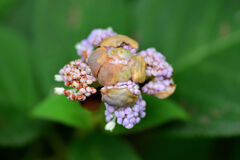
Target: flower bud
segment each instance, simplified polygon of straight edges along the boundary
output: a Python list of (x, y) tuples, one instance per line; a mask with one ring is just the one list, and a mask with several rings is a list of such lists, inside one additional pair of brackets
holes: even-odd
[(121, 107), (131, 106), (131, 105), (135, 104), (138, 99), (138, 96), (135, 95), (126, 88), (110, 88), (112, 89), (103, 88), (102, 90), (101, 88), (102, 97), (102, 101), (103, 101), (108, 104), (112, 106)]
[(105, 130), (110, 131), (112, 132), (115, 127), (116, 123), (115, 124), (115, 119), (109, 122), (105, 125)]
[(103, 40), (99, 45), (99, 47), (114, 47), (116, 48), (122, 45), (122, 44), (126, 44), (130, 46), (132, 48), (138, 49), (138, 43), (134, 40), (124, 35), (114, 35), (116, 36), (111, 36)]
[(103, 64), (99, 71), (97, 79), (98, 79), (99, 83), (105, 86), (106, 85), (112, 85), (116, 83), (117, 83), (117, 82), (119, 78), (119, 69), (117, 65), (109, 63), (104, 63), (106, 64)]
[(145, 71), (145, 67), (146, 65), (144, 60), (143, 57), (136, 55), (132, 57), (128, 63), (128, 65), (131, 71), (132, 76), (132, 80), (135, 82), (139, 82), (141, 83), (145, 81), (146, 74)]
[(97, 77), (99, 71), (101, 67), (104, 63), (106, 61), (107, 57), (106, 49), (104, 48), (99, 48), (93, 52), (90, 56), (88, 60), (88, 64), (91, 69), (92, 72), (95, 77)]
[(104, 86), (107, 85), (114, 85), (115, 83), (129, 80), (131, 77), (131, 72), (129, 66), (127, 65), (128, 61), (133, 55), (129, 50), (122, 48), (112, 48), (107, 50), (106, 48), (98, 48), (97, 50), (92, 53), (88, 60), (88, 64), (90, 67), (94, 76), (98, 79), (99, 83)]
[(55, 81), (59, 82), (64, 81), (63, 77), (61, 76), (63, 75), (55, 75), (54, 78), (55, 76)]
[(54, 93), (58, 95), (63, 95), (64, 93), (64, 91), (65, 89), (61, 87), (55, 87), (54, 89)]

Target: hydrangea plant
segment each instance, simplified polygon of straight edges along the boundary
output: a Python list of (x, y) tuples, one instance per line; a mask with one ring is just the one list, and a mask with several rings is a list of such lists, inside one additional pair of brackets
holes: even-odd
[(64, 82), (65, 88), (59, 87), (55, 87), (55, 94), (64, 95), (70, 100), (77, 101), (84, 101), (88, 97), (95, 93), (100, 92), (106, 108), (105, 113), (107, 123), (104, 129), (112, 131), (117, 123), (128, 129), (130, 129), (140, 122), (141, 118), (145, 117), (146, 102), (142, 99), (141, 92), (152, 95), (162, 99), (166, 98), (172, 94), (176, 87), (172, 79), (173, 68), (166, 61), (164, 56), (153, 48), (151, 48), (138, 52), (138, 43), (134, 40), (126, 36), (115, 33), (111, 28), (105, 29), (96, 29), (91, 32), (87, 39), (83, 40), (76, 45), (77, 53), (81, 58), (71, 62), (63, 67), (55, 77), (55, 81)]

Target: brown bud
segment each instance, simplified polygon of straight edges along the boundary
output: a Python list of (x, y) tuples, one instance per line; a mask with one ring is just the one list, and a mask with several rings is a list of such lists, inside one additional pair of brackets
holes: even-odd
[(125, 107), (130, 106), (135, 104), (138, 99), (138, 96), (136, 96), (130, 92), (127, 88), (119, 89), (121, 88), (117, 88), (107, 89), (105, 88), (101, 90), (102, 96), (102, 101), (103, 101), (112, 106), (121, 107)]
[(134, 40), (124, 35), (114, 35), (116, 36), (112, 36), (105, 39), (98, 45), (101, 47), (117, 47), (122, 46), (120, 45), (124, 43), (132, 47), (133, 48), (139, 49), (138, 48), (138, 43)]
[(119, 78), (119, 67), (117, 65), (109, 63), (104, 63), (100, 69), (98, 75), (98, 77), (97, 77), (100, 84), (104, 86), (111, 85), (115, 84), (118, 80)]
[(146, 64), (142, 56), (136, 55), (134, 56), (129, 60), (128, 65), (131, 71), (132, 76), (132, 80), (135, 82), (139, 82), (141, 83), (145, 81), (146, 75), (145, 68)]
[(171, 84), (170, 86), (166, 88), (166, 91), (163, 91), (155, 93), (154, 95), (159, 98), (163, 99), (168, 97), (173, 94), (176, 88), (176, 85), (175, 84)]
[(105, 48), (99, 48), (93, 52), (90, 56), (88, 60), (88, 64), (94, 76), (97, 77), (99, 71), (104, 62), (106, 61), (107, 57), (107, 53)]

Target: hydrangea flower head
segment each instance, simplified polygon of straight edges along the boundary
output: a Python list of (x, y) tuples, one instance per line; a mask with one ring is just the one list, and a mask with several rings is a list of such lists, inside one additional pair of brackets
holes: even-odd
[[(116, 123), (123, 126), (128, 129), (132, 128), (146, 116), (145, 110), (146, 108), (146, 103), (142, 98), (141, 92), (155, 96), (159, 98), (166, 98), (172, 94), (176, 87), (172, 79), (173, 68), (166, 61), (164, 56), (153, 48), (148, 49), (137, 53), (138, 47), (138, 43), (134, 40), (126, 36), (115, 33), (111, 28), (105, 29), (96, 29), (91, 32), (88, 38), (83, 40), (76, 45), (77, 52), (80, 58), (64, 66), (55, 77), (55, 81), (63, 81), (66, 88), (56, 87), (54, 92), (59, 95), (64, 94), (69, 100), (78, 101), (84, 101), (88, 97), (95, 93), (100, 92), (106, 108), (105, 113), (107, 123), (104, 129), (111, 131), (115, 128)], [(97, 83), (99, 87), (94, 87), (93, 83)], [(142, 84), (142, 89), (138, 84)]]

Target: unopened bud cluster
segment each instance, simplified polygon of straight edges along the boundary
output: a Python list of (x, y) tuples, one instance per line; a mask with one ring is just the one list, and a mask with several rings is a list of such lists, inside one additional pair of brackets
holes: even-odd
[(89, 96), (92, 94), (96, 93), (97, 90), (93, 87), (89, 86), (90, 85), (95, 81), (96, 81), (96, 78), (92, 75), (91, 70), (82, 60), (78, 59), (79, 60), (72, 61), (68, 64), (63, 67), (59, 72), (59, 75), (55, 75), (55, 80), (58, 81), (64, 81), (65, 86), (74, 88), (72, 89), (56, 88), (55, 91), (55, 93), (59, 94), (63, 94), (69, 99), (75, 101), (81, 101), (87, 99), (85, 98)]
[[(82, 58), (71, 62), (65, 66), (59, 71), (59, 75), (55, 75), (55, 81), (64, 81), (64, 85), (71, 89), (65, 89), (61, 87), (55, 87), (55, 93), (60, 94), (64, 94), (68, 99), (76, 101), (82, 101), (98, 91), (100, 91), (102, 95), (102, 100), (105, 104), (106, 108), (105, 113), (107, 123), (104, 129), (112, 131), (117, 123), (129, 129), (135, 126), (145, 115), (146, 102), (142, 99), (140, 83), (144, 83), (142, 91), (147, 94), (153, 95), (159, 98), (165, 98), (172, 94), (176, 87), (172, 79), (172, 75), (173, 69), (166, 61), (164, 56), (153, 48), (137, 53), (138, 47), (138, 43), (134, 40), (126, 36), (115, 33), (111, 28), (105, 29), (97, 29), (93, 30), (87, 39), (83, 40), (76, 45), (77, 53)], [(92, 83), (96, 81), (102, 88), (94, 88)]]

